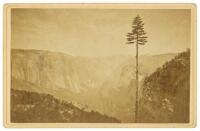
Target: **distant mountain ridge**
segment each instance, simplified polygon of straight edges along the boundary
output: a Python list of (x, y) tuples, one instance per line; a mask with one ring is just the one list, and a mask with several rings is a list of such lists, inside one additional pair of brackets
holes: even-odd
[[(94, 58), (76, 56), (72, 56), (67, 54), (47, 51), (35, 50), (23, 50), (14, 49), (11, 51), (12, 81), (12, 88), (18, 90), (32, 91), (34, 92), (50, 94), (59, 99), (73, 102), (80, 106), (87, 105), (90, 109), (95, 110), (104, 114), (108, 114), (113, 117), (117, 118), (123, 121), (133, 121), (133, 116), (131, 116), (134, 106), (133, 102), (135, 89), (134, 90), (135, 64), (135, 57), (126, 56), (117, 56)], [(155, 71), (155, 69), (163, 64), (173, 58), (177, 54), (161, 54), (163, 55), (149, 56), (140, 56), (139, 64), (140, 68), (140, 74), (139, 74), (141, 82), (147, 75)]]

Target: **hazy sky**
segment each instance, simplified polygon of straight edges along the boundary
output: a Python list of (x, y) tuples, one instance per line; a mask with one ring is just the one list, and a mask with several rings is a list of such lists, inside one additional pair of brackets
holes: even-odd
[(134, 17), (138, 14), (141, 16), (145, 24), (144, 27), (148, 35), (148, 41), (145, 46), (140, 46), (140, 54), (155, 54), (185, 51), (190, 45), (190, 10), (148, 10), (134, 10), (123, 9), (119, 10), (115, 9), (95, 9), (26, 9), (12, 9), (12, 48), (29, 49), (35, 49), (57, 51), (72, 55), (96, 56), (119, 55), (135, 55), (135, 46), (126, 44), (126, 34), (131, 31), (131, 24)]

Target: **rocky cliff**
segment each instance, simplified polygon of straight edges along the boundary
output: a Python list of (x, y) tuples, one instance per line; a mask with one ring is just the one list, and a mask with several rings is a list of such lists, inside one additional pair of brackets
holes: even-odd
[[(119, 56), (97, 57), (90, 57), (72, 56), (67, 54), (55, 52), (35, 50), (31, 50), (13, 49), (11, 53), (12, 73), (12, 87), (13, 89), (37, 92), (42, 93), (50, 94), (59, 99), (74, 102), (72, 103), (78, 107), (86, 106), (90, 109), (95, 110), (104, 114), (108, 114), (121, 120), (127, 122), (131, 122), (133, 118), (134, 105), (135, 93), (135, 86), (134, 82), (135, 74), (135, 58), (130, 56)], [(162, 55), (146, 55), (140, 56), (140, 64), (139, 62), (140, 70), (140, 81), (142, 82), (143, 78), (154, 71), (158, 67), (175, 56), (175, 54), (164, 54)]]

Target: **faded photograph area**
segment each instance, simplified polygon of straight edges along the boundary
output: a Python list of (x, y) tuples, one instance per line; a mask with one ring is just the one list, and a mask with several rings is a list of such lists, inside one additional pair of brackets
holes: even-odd
[(14, 8), (11, 11), (11, 103), (11, 122), (14, 123), (189, 123), (190, 91), (190, 62), (191, 28), (191, 13), (189, 9), (64, 9)]

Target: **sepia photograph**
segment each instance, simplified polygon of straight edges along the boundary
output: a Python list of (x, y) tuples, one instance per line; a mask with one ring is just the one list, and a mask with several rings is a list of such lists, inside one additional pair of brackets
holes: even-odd
[(194, 127), (196, 123), (196, 7), (192, 4), (8, 4), (4, 6), (4, 125), (7, 127)]

